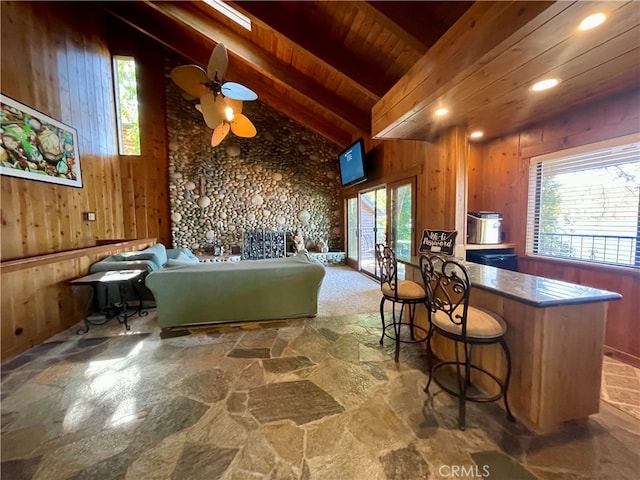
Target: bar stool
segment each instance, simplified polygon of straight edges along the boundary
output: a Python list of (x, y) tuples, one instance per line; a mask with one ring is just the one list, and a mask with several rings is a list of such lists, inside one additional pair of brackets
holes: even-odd
[[(428, 298), (430, 323), (431, 327), (427, 339), (427, 352), (430, 369), (430, 376), (424, 391), (428, 393), (432, 379), (445, 391), (459, 398), (458, 426), (460, 430), (466, 429), (466, 401), (483, 402), (492, 402), (503, 398), (508, 419), (514, 421), (509, 407), (507, 395), (511, 372), (511, 359), (509, 349), (504, 339), (507, 327), (503, 319), (495, 313), (482, 309), (469, 306), (471, 283), (468, 272), (462, 264), (436, 255), (423, 255), (420, 259), (420, 268)], [(507, 369), (504, 381), (491, 372), (472, 363), (473, 346), (493, 344), (499, 342), (505, 354)], [(441, 361), (434, 364), (431, 342), (435, 332), (454, 341), (455, 361)], [(471, 394), (470, 390), (472, 369), (494, 380), (499, 388), (499, 392), (492, 396)], [(457, 374), (458, 390), (447, 387), (437, 376), (438, 369), (448, 365), (455, 365)], [(463, 346), (464, 358), (460, 359), (459, 346)]]
[[(382, 298), (380, 305), (380, 311), (382, 326), (382, 333), (379, 345), (383, 345), (384, 336), (395, 341), (395, 362), (398, 362), (400, 343), (419, 343), (427, 340), (428, 331), (420, 325), (414, 325), (414, 321), (416, 305), (422, 303), (427, 307), (427, 295), (424, 288), (418, 283), (407, 280), (397, 280), (397, 259), (394, 251), (383, 244), (376, 244), (376, 259), (379, 269)], [(384, 305), (387, 300), (392, 302), (392, 323), (385, 324)], [(401, 338), (401, 331), (403, 326), (409, 326), (409, 338)], [(404, 306), (408, 306), (409, 314), (409, 322), (403, 322)], [(416, 328), (424, 334), (423, 338), (416, 339), (415, 334)], [(396, 314), (396, 303), (401, 305), (399, 318)]]

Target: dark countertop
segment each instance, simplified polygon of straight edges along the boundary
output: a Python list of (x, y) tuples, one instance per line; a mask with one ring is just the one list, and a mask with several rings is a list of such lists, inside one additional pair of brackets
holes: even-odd
[[(623, 297), (618, 293), (547, 278), (530, 275), (466, 261), (458, 261), (469, 270), (472, 286), (490, 291), (502, 296), (509, 298), (537, 307), (547, 307), (572, 304), (579, 304), (615, 300)], [(399, 262), (415, 267), (419, 269), (419, 255), (409, 258), (398, 258)]]

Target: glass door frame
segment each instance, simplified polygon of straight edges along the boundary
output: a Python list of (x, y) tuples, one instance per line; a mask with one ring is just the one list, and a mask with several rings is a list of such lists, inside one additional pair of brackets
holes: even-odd
[(416, 234), (416, 221), (417, 207), (416, 203), (417, 195), (416, 189), (417, 183), (416, 177), (410, 177), (398, 181), (390, 182), (387, 186), (387, 217), (388, 221), (387, 226), (387, 242), (398, 255), (400, 248), (395, 244), (398, 231), (394, 228), (395, 222), (393, 207), (393, 197), (392, 190), (409, 185), (411, 189), (411, 225), (409, 255), (415, 256)]
[[(375, 256), (375, 245), (378, 243), (386, 243), (388, 231), (388, 191), (385, 184), (366, 189), (358, 192), (358, 217), (359, 221), (358, 225), (359, 231), (358, 238), (359, 244), (358, 267), (358, 271), (379, 279), (378, 268)], [(370, 231), (365, 231), (363, 226), (364, 220), (363, 211), (361, 207), (363, 203), (363, 198), (369, 194), (374, 194), (372, 217), (372, 237), (367, 241), (362, 240)], [(378, 214), (380, 210), (378, 204), (379, 196), (384, 196), (384, 212), (379, 216)], [(366, 256), (362, 254), (364, 248), (371, 253)], [(383, 229), (379, 228), (380, 223), (384, 224)], [(367, 265), (363, 264), (367, 261)], [(372, 264), (372, 268), (368, 267)]]
[[(344, 198), (343, 209), (344, 207), (345, 243), (346, 261), (347, 265), (365, 274), (371, 275), (371, 273), (361, 268), (360, 247), (361, 210), (360, 209), (360, 196), (369, 192), (383, 188), (386, 189), (387, 206), (386, 211), (386, 230), (384, 233), (387, 244), (392, 244), (395, 240), (396, 233), (391, 225), (394, 221), (392, 209), (392, 190), (407, 185), (411, 185), (411, 230), (410, 255), (415, 255), (416, 247), (416, 222), (417, 206), (416, 202), (417, 196), (417, 178), (413, 176), (358, 191)], [(355, 201), (357, 206), (356, 219), (357, 224), (356, 231), (356, 250), (358, 258), (349, 258), (349, 252), (350, 248), (349, 241), (349, 201)]]

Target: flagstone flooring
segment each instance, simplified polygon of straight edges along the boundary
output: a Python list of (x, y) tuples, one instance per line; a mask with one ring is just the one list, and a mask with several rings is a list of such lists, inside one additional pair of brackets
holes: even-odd
[(456, 402), (441, 391), (429, 401), (423, 390), (426, 381), (424, 345), (403, 345), (398, 365), (393, 360), (393, 345), (379, 346), (380, 325), (377, 314), (362, 314), (247, 325), (161, 335), (153, 315), (132, 320), (132, 330), (126, 334), (117, 322), (93, 328), (84, 336), (75, 335), (76, 326), (2, 365), (1, 476), (9, 480), (36, 479), (187, 479), (302, 479), (306, 480), (487, 478), (494, 479), (636, 479), (640, 470), (640, 421), (603, 403), (600, 413), (585, 422), (548, 435), (535, 435), (517, 423), (508, 422), (503, 411), (495, 404), (469, 404), (466, 431), (458, 431)]

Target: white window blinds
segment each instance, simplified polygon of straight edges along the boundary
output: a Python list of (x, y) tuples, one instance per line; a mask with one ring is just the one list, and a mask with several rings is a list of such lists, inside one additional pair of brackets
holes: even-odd
[(532, 158), (530, 162), (528, 219), (527, 236), (527, 254), (635, 267), (640, 268), (639, 234), (640, 176), (640, 133), (620, 138)]

